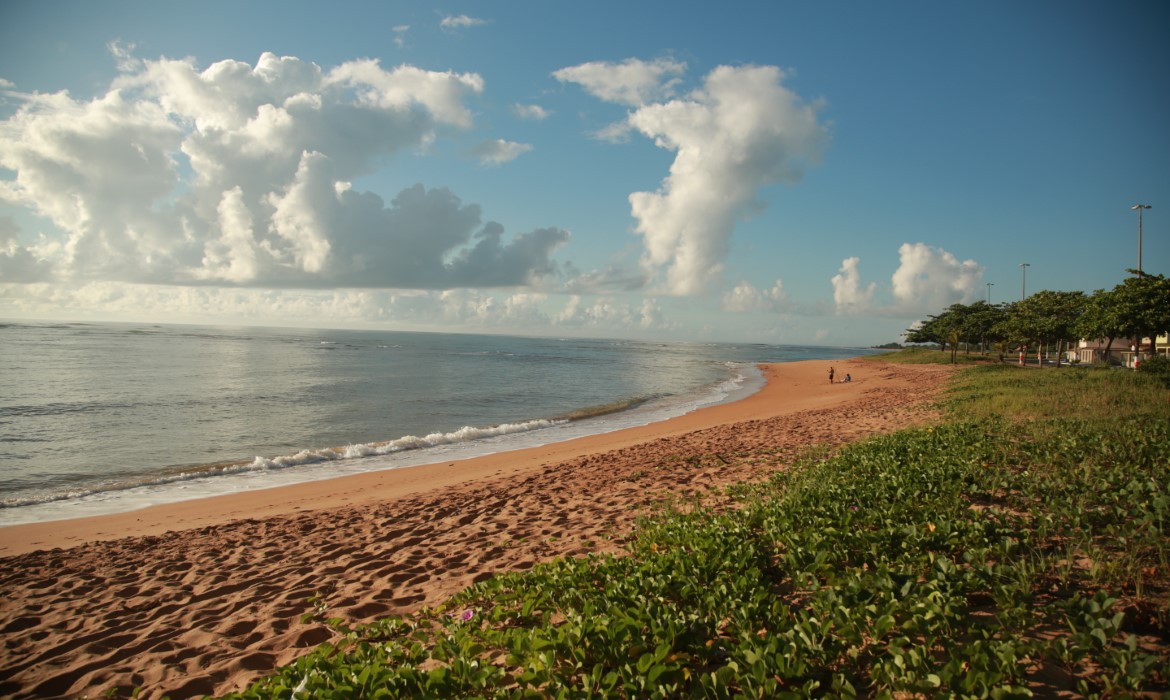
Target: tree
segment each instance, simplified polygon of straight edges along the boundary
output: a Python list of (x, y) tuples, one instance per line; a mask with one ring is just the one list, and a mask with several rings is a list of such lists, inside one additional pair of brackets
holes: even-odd
[(944, 330), (938, 316), (930, 316), (927, 320), (920, 322), (918, 326), (906, 330), (904, 339), (906, 343), (915, 344), (925, 344), (936, 343), (941, 346), (945, 346)]
[(1135, 270), (1128, 270), (1132, 275), (1112, 290), (1111, 301), (1116, 308), (1117, 320), (1121, 329), (1120, 335), (1134, 337), (1136, 346), (1145, 337), (1151, 337), (1151, 352), (1156, 353), (1157, 334), (1170, 332), (1170, 280), (1161, 275), (1153, 275)]
[(1107, 338), (1105, 353), (1107, 357), (1114, 340), (1120, 337), (1134, 338), (1135, 345), (1140, 344), (1142, 338), (1150, 336), (1152, 343), (1151, 352), (1156, 352), (1157, 334), (1170, 331), (1170, 280), (1160, 275), (1152, 275), (1130, 269), (1131, 276), (1109, 291), (1097, 290), (1087, 301), (1084, 312), (1077, 323), (1076, 329), (1081, 338)]
[(1002, 339), (996, 330), (1006, 316), (1003, 305), (991, 305), (983, 301), (979, 301), (967, 306), (962, 319), (962, 326), (964, 338), (968, 343), (978, 342), (982, 347)]
[(1076, 326), (1076, 332), (1080, 338), (1091, 339), (1106, 339), (1106, 345), (1103, 354), (1103, 359), (1107, 361), (1114, 339), (1121, 336), (1125, 331), (1125, 324), (1121, 321), (1120, 306), (1116, 299), (1115, 291), (1096, 290), (1086, 301), (1084, 312), (1078, 320)]
[(1109, 291), (1098, 290), (1089, 298), (1081, 291), (1067, 292), (1041, 291), (1023, 300), (1004, 305), (990, 305), (981, 301), (970, 305), (954, 304), (937, 316), (931, 316), (916, 327), (905, 331), (906, 343), (937, 343), (943, 348), (951, 346), (953, 363), (960, 343), (983, 342), (997, 344), (1001, 357), (1009, 344), (1036, 344), (1038, 363), (1045, 347), (1053, 342), (1057, 344), (1059, 366), (1063, 346), (1080, 338), (1107, 338), (1106, 354), (1115, 337), (1134, 337), (1137, 344), (1146, 336), (1152, 339), (1150, 351), (1157, 353), (1157, 335), (1170, 332), (1170, 278), (1129, 269), (1131, 276)]
[(976, 344), (981, 346), (999, 339), (996, 329), (1004, 316), (1003, 306), (990, 305), (982, 300), (969, 305), (959, 303), (953, 304), (943, 313), (930, 317), (916, 328), (908, 329), (905, 336), (908, 343), (937, 343), (942, 347), (950, 347), (952, 352), (953, 363), (960, 344), (966, 344), (966, 351), (969, 355), (971, 345)]
[(1020, 315), (1018, 308), (1019, 302), (1012, 302), (1004, 305), (1004, 315), (1000, 322), (995, 326), (994, 331), (1007, 345), (1025, 346), (1034, 339), (1034, 331)]
[(963, 323), (967, 307), (961, 304), (954, 304), (946, 311), (936, 316), (931, 316), (917, 328), (907, 330), (906, 341), (910, 343), (938, 343), (942, 348), (951, 347), (951, 362), (955, 363), (959, 343), (964, 340), (963, 329)]
[(1038, 364), (1041, 364), (1043, 347), (1055, 342), (1058, 346), (1057, 364), (1059, 367), (1061, 347), (1064, 343), (1077, 339), (1076, 322), (1084, 311), (1086, 298), (1083, 292), (1059, 292), (1044, 290), (1009, 306), (1006, 319), (996, 328), (1008, 337), (1019, 342), (1036, 344)]

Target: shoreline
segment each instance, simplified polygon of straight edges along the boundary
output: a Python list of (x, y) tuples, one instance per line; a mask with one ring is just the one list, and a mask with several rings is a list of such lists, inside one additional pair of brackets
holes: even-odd
[(760, 390), (766, 382), (759, 363), (734, 363), (739, 366), (725, 377), (676, 394), (615, 401), (604, 406), (584, 407), (562, 414), (507, 420), (501, 423), (422, 432), (384, 440), (345, 443), (327, 447), (290, 448), (272, 455), (166, 467), (133, 476), (114, 486), (77, 486), (69, 495), (32, 497), (18, 505), (0, 507), (0, 556), (5, 555), (3, 530), (16, 526), (126, 514), (154, 507), (379, 472), (469, 460), (481, 456), (527, 449), (661, 422), (706, 407), (735, 402)]
[(213, 526), (244, 518), (260, 518), (395, 499), (492, 477), (515, 475), (544, 465), (738, 420), (745, 415), (764, 418), (845, 399), (831, 393), (827, 380), (823, 381), (825, 391), (798, 397), (777, 396), (781, 367), (821, 363), (820, 373), (826, 377), (828, 366), (845, 363), (837, 360), (808, 360), (760, 365), (766, 384), (758, 391), (735, 401), (702, 407), (689, 413), (641, 426), (452, 461), (433, 462), (160, 504), (118, 513), (0, 526), (0, 558), (43, 549), (68, 548), (88, 542), (164, 534), (168, 531)]
[[(935, 419), (931, 404), (955, 369), (943, 366), (898, 365), (853, 359), (804, 361), (763, 366), (768, 384), (756, 394), (654, 424), (459, 462), (392, 470), (155, 507), (126, 514), (13, 526), (0, 530), (6, 596), (0, 606), (0, 636), (7, 654), (0, 662), (0, 696), (96, 697), (112, 688), (141, 689), (141, 698), (184, 698), (235, 691), (333, 637), (333, 630), (317, 622), (301, 622), (301, 616), (324, 604), (330, 615), (357, 624), (438, 604), (468, 585), (505, 571), (522, 571), (554, 558), (621, 552), (638, 519), (666, 501), (718, 503), (725, 486), (767, 478), (816, 444), (830, 447)], [(855, 375), (852, 384), (828, 384), (829, 367)]]

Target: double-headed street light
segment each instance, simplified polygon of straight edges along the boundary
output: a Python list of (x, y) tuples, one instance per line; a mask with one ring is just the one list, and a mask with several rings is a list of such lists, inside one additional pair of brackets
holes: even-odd
[(1021, 295), (1021, 302), (1026, 298), (1026, 268), (1030, 266), (1030, 264), (1025, 262), (1020, 264), (1022, 272)]
[(1143, 210), (1152, 208), (1152, 206), (1147, 204), (1136, 204), (1130, 208), (1139, 212), (1138, 248), (1138, 263), (1137, 268), (1140, 274), (1142, 270), (1142, 216)]
[(987, 304), (990, 305), (991, 303), (991, 287), (994, 286), (994, 283), (986, 282), (987, 290)]

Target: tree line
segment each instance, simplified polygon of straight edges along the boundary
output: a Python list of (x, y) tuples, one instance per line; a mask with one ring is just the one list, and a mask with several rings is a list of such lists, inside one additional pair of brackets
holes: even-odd
[(1012, 348), (1035, 348), (1039, 362), (1046, 347), (1056, 346), (1058, 359), (1065, 348), (1081, 339), (1103, 339), (1107, 341), (1103, 355), (1106, 359), (1115, 340), (1129, 341), (1137, 345), (1147, 336), (1151, 341), (1150, 353), (1156, 353), (1157, 335), (1170, 332), (1170, 278), (1129, 269), (1130, 276), (1111, 290), (1097, 290), (1090, 294), (1080, 292), (1041, 291), (1017, 302), (991, 304), (981, 301), (970, 304), (954, 304), (941, 314), (932, 317), (906, 332), (906, 343), (935, 343), (950, 349), (952, 363), (961, 345), (998, 350), (1001, 359)]

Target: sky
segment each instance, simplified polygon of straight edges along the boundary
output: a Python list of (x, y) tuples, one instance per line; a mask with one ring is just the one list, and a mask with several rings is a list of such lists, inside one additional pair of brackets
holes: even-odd
[(954, 303), (1013, 301), (1034, 291), (1112, 289), (1138, 264), (1140, 202), (1142, 270), (1170, 272), (1170, 3), (1060, 0), (957, 2), (547, 2), (156, 2), (51, 0), (0, 4), (0, 318), (379, 329), (864, 347), (899, 340), (906, 328)]

